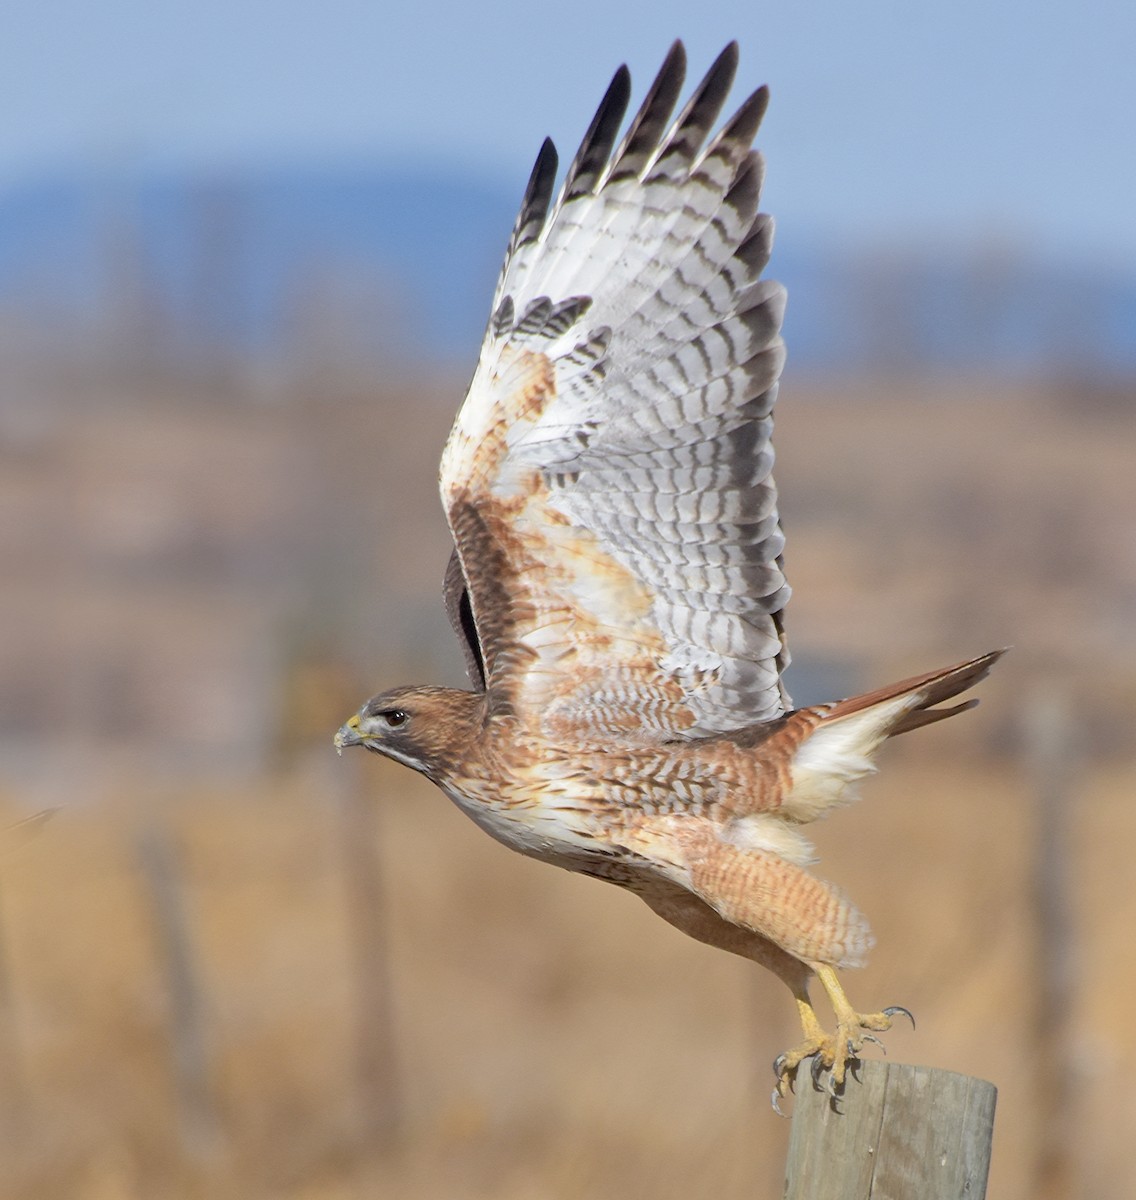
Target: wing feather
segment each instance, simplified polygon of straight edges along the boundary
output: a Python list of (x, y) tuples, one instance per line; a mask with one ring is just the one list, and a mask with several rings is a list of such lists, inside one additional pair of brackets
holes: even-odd
[(657, 76), (613, 157), (607, 183), (624, 179), (636, 181), (643, 175), (657, 148), (678, 100), (686, 74), (686, 55), (682, 41), (676, 41), (672, 45)]
[(482, 669), (491, 704), (529, 715), (549, 736), (582, 737), (614, 731), (646, 737), (695, 737), (734, 730), (781, 714), (789, 704), (779, 678), (787, 660), (780, 615), (788, 596), (772, 466), (772, 409), (785, 356), (780, 334), (786, 296), (780, 285), (761, 279), (772, 244), (772, 220), (757, 210), (764, 166), (751, 146), (769, 98), (761, 88), (711, 137), (737, 70), (737, 46), (728, 46), (672, 121), (685, 73), (685, 52), (676, 42), (622, 140), (616, 141), (631, 89), (625, 67), (617, 72), (553, 202), (554, 150), (546, 142), (533, 171), (508, 248), (481, 357), (443, 455), (440, 485), (459, 560), (452, 596), (467, 594), (477, 636), (469, 639), (471, 674)]
[(551, 139), (546, 138), (542, 145), (529, 179), (507, 248), (504, 264), (496, 287), (492, 310), (494, 318), (501, 317), (502, 327), (494, 333), (498, 336), (508, 328), (511, 321), (512, 305), (511, 298), (508, 313), (500, 313), (500, 307), (504, 299), (507, 280), (520, 276), (533, 253), (545, 226), (554, 188), (558, 162), (557, 152)]

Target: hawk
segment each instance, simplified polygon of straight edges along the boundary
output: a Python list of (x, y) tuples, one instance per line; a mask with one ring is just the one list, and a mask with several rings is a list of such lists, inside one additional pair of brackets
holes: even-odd
[[(999, 651), (839, 702), (793, 709), (782, 679), (788, 656), (781, 617), (789, 596), (772, 466), (771, 416), (785, 355), (780, 333), (786, 291), (762, 276), (770, 255), (774, 222), (758, 208), (764, 161), (751, 147), (769, 97), (761, 87), (711, 136), (737, 69), (737, 44), (728, 46), (673, 120), (685, 73), (684, 47), (676, 42), (627, 131), (618, 137), (631, 90), (629, 72), (619, 68), (554, 198), (557, 156), (550, 140), (539, 152), (508, 246), (478, 364), (442, 456), (439, 486), (454, 545), (444, 583), (445, 604), (464, 651), (472, 691), (416, 685), (372, 697), (337, 733), (336, 747), (360, 745), (421, 772), (496, 840), (526, 855), (627, 888), (690, 937), (756, 961), (785, 981), (797, 1004), (804, 1040), (776, 1060), (775, 1104), (807, 1057), (836, 1091), (863, 1047), (903, 1009), (859, 1014), (845, 996), (836, 971), (861, 965), (872, 943), (868, 923), (841, 891), (809, 872), (813, 851), (801, 828), (849, 801), (885, 739), (969, 709), (977, 700), (945, 705), (985, 676)], [(834, 1008), (835, 1031), (826, 1033), (809, 997), (815, 978)]]

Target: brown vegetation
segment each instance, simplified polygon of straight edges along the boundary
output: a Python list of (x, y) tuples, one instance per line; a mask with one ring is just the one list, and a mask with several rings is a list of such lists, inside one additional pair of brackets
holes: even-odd
[[(4, 1199), (210, 1196), (448, 1198), (778, 1196), (787, 1127), (769, 1111), (770, 1060), (793, 1038), (791, 1005), (773, 978), (681, 938), (626, 894), (507, 855), (410, 773), (376, 760), (336, 760), (329, 736), (368, 691), (405, 680), (456, 682), (461, 666), (439, 603), (447, 540), (433, 486), (437, 456), (461, 388), (423, 384), (359, 388), (344, 383), (237, 401), (140, 384), (46, 402), (32, 428), (0, 449), (2, 823), (59, 807), (41, 829), (0, 832), (0, 1151)], [(1136, 1183), (1124, 1138), (1133, 1123), (1132, 955), (1136, 683), (1136, 444), (1129, 410), (963, 381), (852, 387), (789, 379), (780, 412), (778, 464), (795, 596), (789, 612), (799, 700), (846, 693), (1012, 642), (976, 713), (899, 741), (861, 803), (819, 829), (823, 874), (842, 883), (870, 916), (880, 941), (868, 969), (847, 980), (854, 1002), (909, 1005), (920, 1027), (888, 1035), (892, 1056), (992, 1078), (1001, 1090), (990, 1195), (1017, 1200), (1040, 1195), (1054, 1112), (1037, 1088), (1064, 1064), (1059, 1124), (1078, 1195), (1125, 1195)], [(1050, 940), (1035, 929), (1039, 823), (1023, 717), (1038, 694), (1075, 712), (1067, 727), (1082, 765), (1066, 795), (1073, 989), (1058, 1045), (1038, 1001)], [(359, 844), (373, 848), (383, 902), (359, 911)], [(175, 977), (179, 952), (192, 973), (190, 1007)]]

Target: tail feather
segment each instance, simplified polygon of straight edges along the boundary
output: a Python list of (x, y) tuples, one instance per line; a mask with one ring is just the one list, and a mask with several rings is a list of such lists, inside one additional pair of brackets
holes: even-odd
[(877, 690), (838, 702), (823, 712), (822, 723), (836, 721), (860, 711), (881, 705), (890, 700), (909, 695), (913, 702), (897, 719), (885, 736), (894, 736), (973, 708), (980, 702), (976, 698), (948, 708), (935, 710), (934, 706), (965, 691), (987, 676), (992, 666), (1007, 650), (1003, 649), (990, 652), (961, 664), (915, 676)]
[(794, 821), (810, 821), (855, 798), (854, 783), (875, 770), (872, 757), (886, 738), (950, 717), (977, 705), (976, 698), (946, 707), (935, 707), (979, 682), (1005, 650), (998, 650), (946, 669), (927, 673), (859, 696), (801, 712), (813, 726), (798, 746), (790, 767), (792, 785), (782, 801), (782, 812)]

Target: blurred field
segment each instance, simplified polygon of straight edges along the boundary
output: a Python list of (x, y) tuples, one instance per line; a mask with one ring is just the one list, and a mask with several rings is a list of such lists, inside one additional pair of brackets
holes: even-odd
[[(769, 1111), (770, 1060), (795, 1037), (790, 1000), (773, 978), (681, 938), (629, 895), (525, 861), (490, 842), (425, 784), (390, 763), (334, 757), (329, 734), (369, 691), (406, 679), (457, 682), (460, 663), (440, 606), (446, 539), (434, 492), (435, 462), (461, 386), (415, 381), (365, 386), (341, 380), (266, 398), (218, 388), (160, 388), (143, 380), (42, 405), (35, 423), (3, 441), (3, 598), (0, 826), (47, 806), (61, 809), (35, 833), (0, 832), (0, 994), (4, 1199), (218, 1196), (311, 1198), (777, 1197), (788, 1127)], [(990, 1196), (1019, 1200), (1044, 1194), (1043, 1153), (1063, 1150), (1076, 1180), (1063, 1196), (1121, 1196), (1136, 1188), (1125, 1137), (1136, 1121), (1133, 991), (1136, 666), (1136, 445), (1130, 396), (946, 381), (846, 386), (789, 381), (778, 420), (779, 467), (795, 596), (789, 619), (799, 701), (856, 690), (1012, 642), (1015, 650), (983, 688), (981, 710), (891, 746), (862, 803), (818, 829), (823, 874), (840, 882), (871, 916), (879, 941), (869, 968), (848, 979), (853, 1001), (910, 1006), (920, 1026), (888, 1035), (892, 1057), (985, 1076), (1001, 1088)], [(1073, 987), (1067, 1012), (1040, 1012), (1037, 988), (1050, 940), (1037, 926), (1039, 766), (1028, 732), (1042, 708), (1063, 708), (1078, 770), (1064, 788), (1063, 866), (1068, 869)], [(180, 900), (201, 1014), (203, 1076), (188, 1111), (162, 920), (143, 852), (156, 844), (171, 852), (166, 882)], [(382, 903), (357, 908), (361, 848), (372, 849)]]
[[(387, 905), (375, 924), (387, 936), (398, 1074), (386, 1083), (399, 1123), (383, 1138), (361, 1126), (353, 1054), (357, 1025), (338, 809), (327, 763), (251, 788), (103, 803), (58, 819), (7, 860), (1, 895), (20, 1075), (9, 1077), (8, 1196), (106, 1197), (206, 1195), (451, 1197), (777, 1195), (787, 1127), (768, 1109), (769, 1061), (794, 1036), (788, 999), (773, 979), (678, 937), (630, 897), (507, 856), (420, 784), (380, 765), (368, 773)], [(916, 1011), (920, 1029), (888, 1036), (892, 1056), (989, 1077), (1001, 1087), (992, 1196), (1033, 1196), (1038, 1068), (1030, 980), (1036, 950), (1028, 900), (1032, 834), (1028, 788), (1012, 769), (925, 746), (894, 753), (866, 801), (822, 830), (825, 866), (870, 911), (880, 940), (870, 968), (849, 982), (864, 1003), (903, 1002)], [(1070, 851), (1077, 869), (1079, 983), (1070, 1027), (1085, 1073), (1063, 1081), (1072, 1106), (1067, 1133), (1090, 1195), (1124, 1195), (1132, 1175), (1123, 1137), (1136, 1115), (1128, 1082), (1136, 1057), (1125, 997), (1136, 982), (1130, 951), (1133, 771), (1096, 771), (1077, 798), (1079, 818)], [(207, 1005), (212, 1094), (222, 1123), (215, 1144), (188, 1155), (177, 1124), (167, 995), (149, 898), (137, 865), (137, 837), (156, 822), (169, 823), (181, 850), (185, 892)]]

